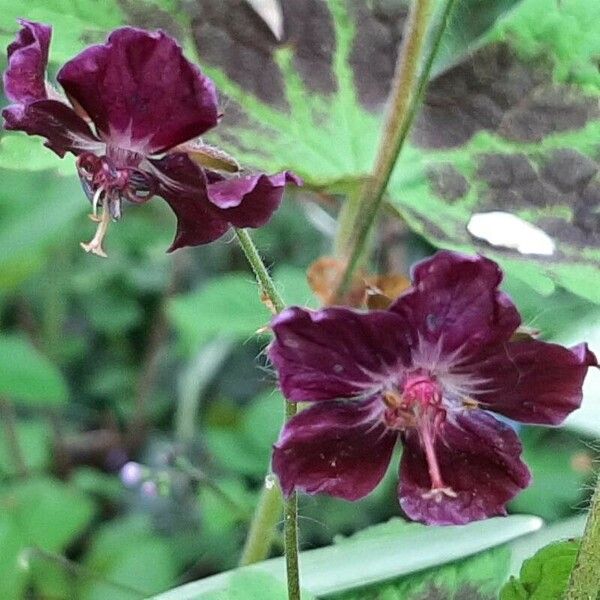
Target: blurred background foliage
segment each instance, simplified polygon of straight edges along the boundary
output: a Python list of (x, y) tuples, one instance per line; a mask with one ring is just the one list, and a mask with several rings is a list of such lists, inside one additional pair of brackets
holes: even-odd
[[(58, 160), (35, 139), (2, 133), (0, 149), (0, 598), (137, 599), (235, 566), (281, 420), (282, 402), (264, 355), (269, 314), (260, 301), (254, 281), (232, 234), (211, 245), (166, 254), (176, 220), (162, 201), (129, 207), (122, 222), (110, 228), (107, 261), (84, 254), (78, 246), (94, 229), (71, 159)], [(559, 271), (541, 261), (533, 266), (516, 253), (492, 249), (447, 230), (437, 237), (432, 223), (454, 218), (457, 224), (477, 207), (472, 196), (452, 205), (431, 190), (420, 166), (412, 181), (396, 177), (392, 202), (409, 222), (385, 218), (376, 232), (374, 270), (407, 273), (413, 261), (434, 251), (434, 244), (486, 252), (509, 268), (506, 287), (521, 308), (526, 324), (541, 331), (542, 337), (570, 344), (586, 337), (600, 345), (600, 314), (594, 300), (598, 284), (597, 250), (566, 241), (561, 251), (567, 269)], [(254, 238), (288, 303), (318, 306), (304, 277), (308, 264), (331, 251), (339, 193), (359, 181), (373, 151), (377, 127), (357, 145), (361, 132), (378, 121), (342, 89), (330, 108), (358, 117), (353, 129), (355, 155), (339, 168), (304, 157), (294, 146), (293, 135), (316, 135), (290, 131), (263, 154), (244, 150), (244, 134), (236, 141), (241, 158), (264, 168), (293, 167), (310, 180), (306, 190), (287, 195), (281, 210)], [(511, 512), (539, 515), (549, 523), (559, 523), (585, 508), (600, 429), (597, 377), (586, 389), (586, 410), (564, 429), (522, 428), (526, 459), (533, 471), (535, 483), (510, 505)], [(15, 16), (46, 21), (55, 26), (51, 70), (119, 24), (144, 20), (150, 26), (168, 26), (191, 52), (200, 9), (212, 14), (206, 2), (58, 0), (0, 1), (0, 40), (6, 44), (16, 31)], [(532, 26), (544, 3), (528, 0), (524, 2), (467, 3), (482, 19), (454, 21), (454, 34), (443, 46), (437, 72), (444, 73), (468, 53), (500, 39), (520, 43), (523, 57), (538, 56), (542, 24), (546, 31), (559, 26), (549, 18)], [(302, 547), (315, 548), (398, 515), (393, 472), (368, 499), (352, 504), (324, 497), (302, 498), (300, 509)], [(474, 588), (484, 597), (494, 597), (507, 572), (508, 558), (498, 548), (469, 566), (462, 563), (351, 598), (408, 598), (430, 589), (448, 589), (445, 597), (461, 598)], [(595, 19), (580, 17), (582, 2), (566, 1), (569, 32), (556, 41), (555, 81), (568, 79), (587, 94), (598, 94), (598, 74), (589, 68), (590, 57), (600, 55), (588, 31), (578, 53), (568, 43)], [(544, 154), (544, 144), (499, 141), (486, 132), (468, 147), (430, 151), (415, 144), (406, 152), (412, 164), (453, 163), (465, 176), (474, 176), (475, 150)], [(598, 158), (590, 143), (596, 122), (570, 133), (573, 146)], [(211, 72), (227, 88), (222, 101), (233, 110), (245, 96), (212, 65)], [(267, 102), (259, 101), (247, 109), (270, 128), (279, 121)], [(338, 11), (346, 2), (326, 2), (343, 34), (353, 33)], [(555, 208), (520, 208), (522, 215), (563, 215)], [(140, 465), (133, 480), (118, 475), (130, 460)], [(233, 585), (265, 591), (270, 587), (260, 580)], [(307, 127), (315, 127), (311, 110), (296, 117)], [(425, 216), (404, 198), (407, 192), (423, 204)], [(548, 135), (547, 148), (571, 142)], [(331, 144), (330, 138), (315, 138), (303, 144)], [(519, 36), (528, 24), (536, 35)], [(521, 20), (511, 19), (517, 4)], [(570, 60), (579, 68), (565, 72)]]

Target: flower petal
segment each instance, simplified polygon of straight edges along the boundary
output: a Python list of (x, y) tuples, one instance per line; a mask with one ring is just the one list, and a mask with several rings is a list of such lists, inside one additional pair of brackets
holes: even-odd
[(269, 349), (269, 356), (277, 369), (281, 388), (285, 396), (292, 401), (311, 401), (362, 396), (377, 392), (388, 372), (401, 370), (410, 360), (410, 343), (405, 324), (400, 316), (386, 311), (375, 311), (364, 313), (345, 308), (331, 308), (315, 311), (292, 307), (275, 317), (271, 325), (276, 337)]
[(105, 146), (94, 135), (84, 120), (79, 116), (68, 105), (56, 100), (47, 99), (35, 101), (24, 105), (16, 104), (9, 106), (1, 112), (5, 120), (4, 129), (22, 131), (30, 135), (37, 135), (47, 138), (46, 145), (62, 158), (68, 150), (76, 155), (84, 151), (101, 151)]
[(10, 101), (17, 104), (24, 104), (47, 98), (45, 78), (52, 28), (47, 25), (20, 19), (21, 28), (13, 42), (7, 47), (8, 67), (3, 77), (5, 94)]
[(390, 310), (403, 314), (422, 337), (422, 341), (440, 347), (441, 354), (458, 352), (463, 357), (471, 354), (486, 344), (508, 340), (520, 323), (519, 313), (508, 297), (497, 289), (502, 279), (502, 272), (496, 263), (481, 256), (469, 256), (447, 251), (440, 251), (430, 258), (419, 263), (413, 270), (413, 287), (403, 295), (391, 306)]
[(150, 32), (125, 26), (112, 32), (106, 43), (89, 47), (63, 66), (58, 75), (58, 80), (71, 98), (82, 106), (103, 136), (116, 146), (145, 154), (158, 153), (198, 136), (217, 124), (218, 116), (216, 92), (212, 81), (184, 57), (181, 48), (172, 38), (162, 31)]
[(522, 447), (517, 435), (508, 425), (502, 423), (483, 411), (475, 410), (451, 415), (442, 425), (436, 437), (435, 448), (439, 467), (447, 492), (432, 493), (426, 458), (416, 430), (410, 430), (405, 437), (405, 446), (401, 461), (399, 495), (401, 507), (410, 518), (430, 524), (441, 525), (462, 524), (506, 513), (505, 504), (530, 483), (530, 472), (520, 458)]
[(472, 396), (486, 408), (515, 420), (531, 424), (559, 424), (574, 410), (580, 407), (582, 399), (582, 386), (588, 367), (598, 365), (596, 358), (584, 343), (569, 349), (559, 345), (536, 340), (510, 342), (486, 351), (474, 362), (472, 368), (475, 376), (485, 382), (482, 387), (484, 391)]
[(216, 208), (209, 202), (206, 190), (206, 179), (201, 168), (194, 164), (184, 153), (172, 153), (159, 160), (151, 160), (147, 161), (150, 173), (155, 176), (158, 182), (158, 189), (157, 194), (164, 198), (176, 215), (177, 219), (177, 231), (173, 242), (168, 251), (170, 252), (182, 247), (202, 245), (214, 241), (226, 233), (230, 227), (229, 223), (220, 216)]
[(223, 178), (213, 183), (208, 183), (208, 192), (209, 200), (221, 210), (220, 214), (235, 227), (259, 227), (268, 222), (272, 215), (280, 205), (286, 183), (301, 185), (303, 181), (288, 171), (269, 176), (259, 173), (248, 174), (228, 179)]
[(290, 495), (295, 489), (310, 494), (324, 493), (349, 500), (356, 500), (365, 496), (373, 490), (383, 477), (389, 464), (397, 436), (396, 432), (388, 431), (382, 423), (377, 421), (375, 413), (380, 400), (376, 399), (363, 402), (329, 402), (315, 405), (301, 412), (286, 424), (278, 441), (275, 445), (272, 464), (274, 472), (278, 475), (284, 495)]

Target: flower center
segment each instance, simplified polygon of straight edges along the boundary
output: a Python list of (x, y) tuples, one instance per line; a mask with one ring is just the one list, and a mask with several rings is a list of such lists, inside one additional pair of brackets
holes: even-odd
[(435, 449), (435, 441), (438, 431), (446, 417), (446, 411), (442, 404), (443, 396), (442, 390), (435, 377), (419, 370), (408, 375), (403, 383), (401, 392), (394, 388), (385, 390), (382, 395), (386, 408), (383, 414), (383, 419), (386, 425), (391, 428), (401, 430), (412, 428), (416, 429), (426, 458), (431, 485), (431, 490), (427, 493), (427, 497), (433, 497), (439, 501), (444, 495), (456, 498), (456, 493), (444, 483), (438, 462)]
[[(110, 220), (118, 220), (121, 216), (121, 204), (123, 199), (136, 203), (146, 202), (155, 192), (155, 183), (153, 178), (143, 172), (138, 166), (143, 157), (134, 153), (130, 152), (125, 156), (108, 148), (110, 155), (98, 156), (90, 152), (82, 153), (77, 159), (77, 170), (85, 193), (92, 204), (92, 214), (90, 218), (98, 224), (95, 236), (88, 244), (81, 244), (84, 250), (100, 256), (107, 257), (102, 245)], [(98, 217), (98, 207), (102, 208), (102, 216)]]

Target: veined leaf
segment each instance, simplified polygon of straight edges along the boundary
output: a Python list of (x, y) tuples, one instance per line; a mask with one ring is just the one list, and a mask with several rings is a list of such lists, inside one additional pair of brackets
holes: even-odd
[[(596, 140), (600, 131), (600, 84), (594, 62), (600, 37), (600, 6), (581, 0), (548, 4), (546, 0), (525, 0), (521, 3), (458, 3), (429, 92), (389, 185), (389, 200), (411, 227), (437, 246), (486, 253), (544, 295), (553, 292), (556, 283), (593, 302), (600, 302), (598, 216), (600, 185)], [(370, 171), (381, 125), (381, 119), (406, 11), (400, 2), (355, 2), (351, 0), (282, 0), (284, 39), (278, 40), (263, 21), (249, 19), (245, 3), (198, 1), (192, 31), (200, 58), (224, 95), (224, 123), (208, 136), (243, 161), (267, 170), (295, 168), (312, 187), (339, 189), (355, 185)], [(473, 213), (506, 210), (537, 226), (554, 240), (557, 249), (551, 257), (519, 254), (516, 250), (494, 248), (469, 234), (466, 227)], [(472, 51), (468, 59), (451, 68), (467, 51)], [(494, 17), (504, 14), (494, 27), (487, 28)]]

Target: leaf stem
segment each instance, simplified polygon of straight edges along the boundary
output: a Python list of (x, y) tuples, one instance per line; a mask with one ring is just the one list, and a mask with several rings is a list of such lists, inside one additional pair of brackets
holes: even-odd
[(387, 113), (372, 175), (362, 188), (359, 201), (360, 207), (353, 230), (357, 232), (351, 241), (348, 262), (337, 292), (337, 298), (342, 298), (349, 288), (353, 274), (359, 263), (371, 229), (383, 201), (385, 191), (397, 160), (408, 134), (427, 84), (433, 61), (455, 0), (447, 0), (438, 27), (433, 35), (431, 47), (419, 75), (419, 67), (434, 2), (430, 0), (414, 0), (411, 4), (390, 93)]
[(599, 471), (597, 485), (592, 500), (585, 528), (574, 567), (571, 573), (565, 600), (597, 600), (600, 596), (600, 473)]
[[(250, 526), (250, 531), (241, 560), (251, 559), (255, 562), (266, 558), (271, 544), (265, 544), (263, 538), (272, 539), (274, 530), (280, 518), (280, 504), (274, 500), (274, 494), (281, 495), (278, 486), (268, 484), (273, 475), (269, 472)], [(289, 600), (300, 600), (299, 570), (298, 563), (298, 535), (297, 496), (294, 492), (284, 503), (284, 534), (288, 595)], [(239, 242), (255, 275), (261, 291), (261, 299), (276, 314), (285, 309), (285, 303), (278, 291), (247, 230), (235, 228), (235, 232)], [(285, 423), (298, 412), (295, 404), (284, 400)]]
[(282, 510), (282, 496), (274, 476), (269, 473), (265, 478), (264, 485), (250, 527), (239, 563), (241, 567), (263, 560), (268, 556), (273, 541), (276, 524), (279, 520)]

